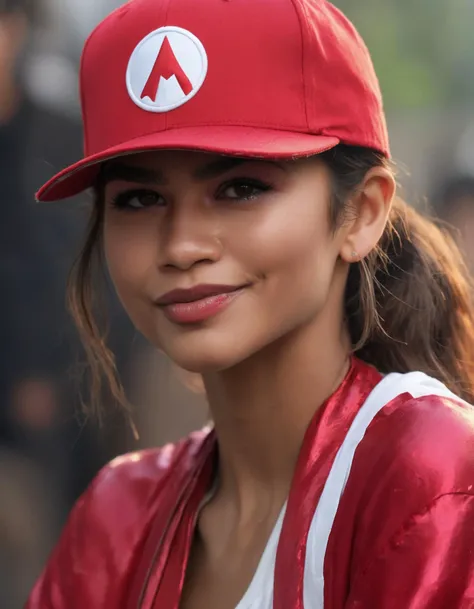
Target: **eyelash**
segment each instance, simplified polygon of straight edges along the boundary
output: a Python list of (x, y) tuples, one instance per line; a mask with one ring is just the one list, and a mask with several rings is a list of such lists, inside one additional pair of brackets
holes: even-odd
[(111, 206), (114, 208), (127, 211), (138, 211), (156, 205), (156, 204), (148, 206), (136, 207), (129, 204), (133, 199), (147, 196), (151, 196), (157, 199), (161, 196), (156, 192), (154, 190), (141, 188), (143, 189), (140, 189), (127, 190), (119, 193), (111, 199)]
[[(237, 202), (245, 202), (257, 199), (260, 195), (273, 189), (270, 185), (259, 180), (247, 178), (235, 178), (220, 186), (215, 196), (219, 200), (227, 200)], [(166, 206), (157, 202), (153, 204), (140, 207), (129, 205), (134, 198), (138, 198), (149, 196), (154, 197), (157, 201), (162, 198), (160, 194), (154, 190), (142, 188), (124, 191), (116, 195), (111, 201), (111, 207), (126, 211), (139, 211), (150, 207), (161, 206)], [(237, 188), (241, 186), (249, 186), (259, 192), (246, 197), (226, 197), (221, 194), (231, 187)]]

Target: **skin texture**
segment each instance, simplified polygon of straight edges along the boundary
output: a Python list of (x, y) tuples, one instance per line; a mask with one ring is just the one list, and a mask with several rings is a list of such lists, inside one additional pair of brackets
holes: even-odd
[[(198, 152), (161, 151), (122, 158), (106, 168), (104, 242), (109, 269), (121, 301), (137, 328), (181, 368), (202, 374), (219, 442), (218, 488), (211, 502), (203, 509), (199, 519), (182, 604), (187, 609), (236, 606), (250, 582), (266, 542), (287, 495), (293, 471), (306, 427), (320, 404), (334, 391), (347, 370), (350, 343), (344, 320), (343, 296), (349, 266), (373, 250), (384, 230), (395, 189), (393, 176), (384, 168), (372, 169), (349, 202), (346, 212), (335, 230), (330, 224), (331, 175), (318, 157), (288, 162), (240, 161)], [(201, 284), (224, 284), (243, 288), (228, 307), (200, 324), (182, 325), (170, 321), (155, 301), (167, 291)]]

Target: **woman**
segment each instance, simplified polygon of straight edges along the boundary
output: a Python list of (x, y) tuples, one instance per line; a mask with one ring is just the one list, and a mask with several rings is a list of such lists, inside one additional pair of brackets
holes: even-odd
[(201, 0), (198, 11), (192, 0), (131, 0), (106, 19), (90, 37), (84, 52), (81, 77), (86, 157), (54, 178), (37, 194), (40, 200), (62, 199), (92, 186), (96, 200), (70, 303), (87, 346), (96, 397), (103, 372), (117, 397), (122, 397), (112, 360), (92, 316), (91, 268), (102, 248), (118, 294), (137, 328), (181, 368), (202, 374), (214, 425), (172, 446), (121, 457), (103, 470), (76, 506), (56, 550), (29, 600), (28, 608), (77, 608), (290, 609), (457, 608), (474, 606), (474, 415), (468, 403), (474, 392), (474, 330), (468, 278), (456, 248), (440, 230), (396, 198), (380, 92), (368, 52), (352, 25), (326, 0)]

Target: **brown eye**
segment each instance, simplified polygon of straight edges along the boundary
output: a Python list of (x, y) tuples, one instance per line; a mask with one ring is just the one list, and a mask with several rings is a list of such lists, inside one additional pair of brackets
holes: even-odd
[(264, 192), (270, 190), (269, 186), (256, 181), (244, 180), (238, 180), (226, 185), (222, 190), (219, 198), (228, 199), (238, 201), (246, 201), (255, 199)]
[(157, 204), (159, 197), (156, 193), (144, 193), (134, 196), (130, 201), (130, 206), (138, 208), (139, 207), (149, 207)]
[(113, 201), (112, 205), (117, 208), (122, 209), (137, 210), (147, 208), (158, 205), (161, 206), (165, 204), (163, 197), (154, 191), (146, 190), (134, 190), (132, 191), (126, 191), (118, 194)]

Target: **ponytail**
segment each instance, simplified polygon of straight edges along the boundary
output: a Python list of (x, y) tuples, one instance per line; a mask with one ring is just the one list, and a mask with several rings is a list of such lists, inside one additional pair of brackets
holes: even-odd
[[(474, 309), (470, 277), (459, 250), (448, 232), (409, 206), (402, 199), (396, 199), (387, 227), (377, 248), (363, 261), (351, 265), (345, 295), (345, 310), (354, 351), (361, 359), (374, 366), (383, 373), (421, 371), (438, 379), (463, 399), (474, 403)], [(376, 166), (388, 166), (388, 161), (380, 154), (372, 150), (343, 146), (339, 146), (322, 155), (332, 174), (334, 189), (332, 212), (333, 221), (337, 223), (343, 215), (349, 196), (362, 181), (367, 171)]]

